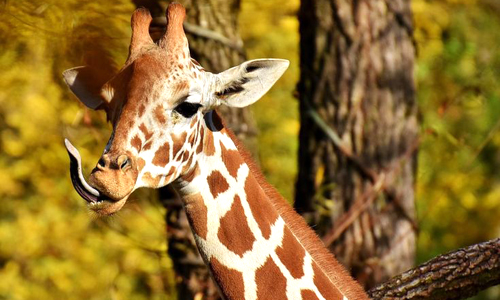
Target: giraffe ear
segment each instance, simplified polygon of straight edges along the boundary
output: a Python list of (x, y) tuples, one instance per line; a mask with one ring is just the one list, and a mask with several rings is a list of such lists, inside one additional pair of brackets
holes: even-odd
[(66, 83), (71, 90), (79, 99), (83, 104), (90, 108), (95, 110), (98, 109), (103, 108), (104, 102), (103, 98), (100, 95), (102, 85), (107, 81), (99, 76), (100, 72), (89, 67), (82, 66), (66, 70), (63, 73), (63, 77)]
[(216, 104), (223, 104), (232, 107), (244, 107), (252, 104), (261, 98), (274, 84), (283, 74), (289, 65), (289, 61), (281, 59), (258, 59), (245, 62), (240, 65), (227, 70), (216, 75), (218, 79), (215, 91)]

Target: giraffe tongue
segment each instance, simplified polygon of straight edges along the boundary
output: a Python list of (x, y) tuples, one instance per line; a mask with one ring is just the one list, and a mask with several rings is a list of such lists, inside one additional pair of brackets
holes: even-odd
[(69, 141), (70, 140), (65, 139), (65, 145), (70, 158), (70, 172), (72, 183), (75, 189), (79, 195), (89, 203), (95, 203), (99, 202), (101, 196), (100, 192), (89, 185), (85, 180), (82, 174), (81, 157), (78, 151)]

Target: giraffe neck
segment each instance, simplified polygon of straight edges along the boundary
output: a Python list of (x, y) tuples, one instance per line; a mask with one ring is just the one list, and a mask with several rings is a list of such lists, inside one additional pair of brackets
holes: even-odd
[(301, 218), (271, 186), (267, 184), (258, 170), (254, 167), (245, 151), (241, 148), (231, 132), (225, 128), (216, 113), (206, 119), (208, 124), (203, 129), (202, 140), (204, 148), (197, 160), (198, 164), (190, 175), (180, 179), (177, 183), (177, 187), (183, 199), (186, 212), (200, 252), (225, 299), (367, 299), (359, 285), (355, 283), (340, 265), (324, 248), (322, 244)]

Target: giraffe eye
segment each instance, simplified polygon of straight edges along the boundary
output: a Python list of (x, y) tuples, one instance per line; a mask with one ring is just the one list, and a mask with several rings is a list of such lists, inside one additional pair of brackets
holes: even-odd
[(174, 111), (175, 111), (180, 114), (186, 118), (189, 118), (193, 116), (198, 110), (202, 105), (201, 104), (186, 102), (184, 102), (175, 107)]

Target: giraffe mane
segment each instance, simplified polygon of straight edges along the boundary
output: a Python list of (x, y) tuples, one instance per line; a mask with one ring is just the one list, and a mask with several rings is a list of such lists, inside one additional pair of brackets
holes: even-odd
[(333, 254), (327, 250), (323, 243), (317, 235), (304, 220), (281, 195), (266, 179), (248, 151), (246, 149), (230, 128), (227, 127), (223, 118), (214, 110), (214, 118), (219, 118), (228, 136), (232, 139), (245, 163), (248, 165), (250, 170), (276, 210), (283, 219), (290, 230), (304, 248), (311, 256), (313, 260), (325, 274), (332, 283), (335, 286), (349, 299), (367, 299), (365, 294), (360, 285), (356, 284), (354, 280), (344, 267), (335, 259)]

